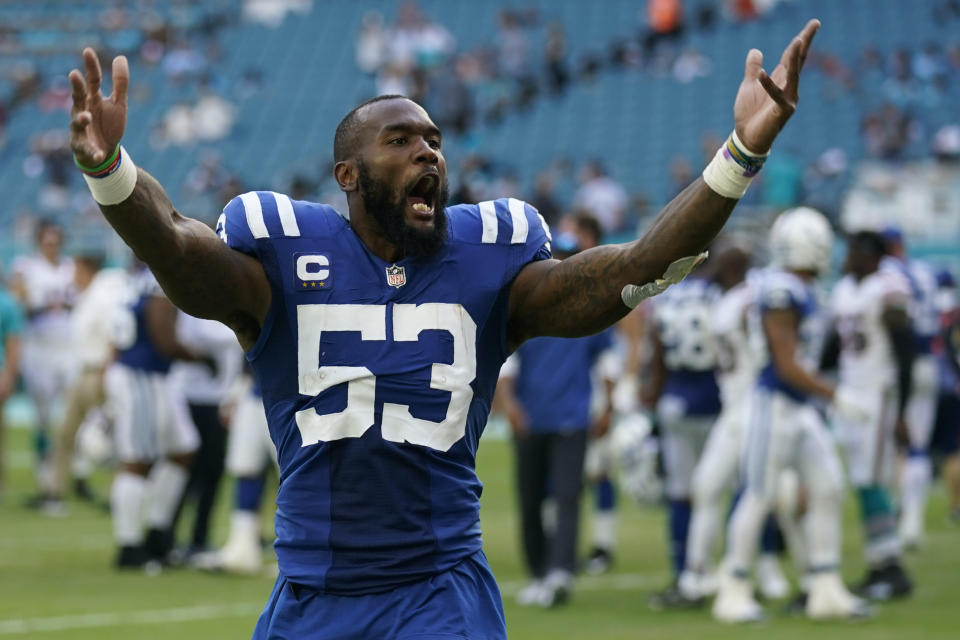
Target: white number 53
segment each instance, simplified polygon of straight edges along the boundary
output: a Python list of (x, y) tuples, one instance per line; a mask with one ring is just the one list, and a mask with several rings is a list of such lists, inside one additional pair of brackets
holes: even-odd
[[(365, 366), (320, 366), (320, 337), (325, 332), (359, 332), (362, 341), (386, 341), (386, 305), (306, 304), (297, 307), (298, 337), (298, 377), (300, 395), (315, 396), (335, 385), (347, 383), (347, 406), (340, 412), (319, 415), (313, 406), (296, 413), (296, 420), (302, 439), (302, 446), (362, 436), (374, 423), (376, 376)], [(434, 363), (431, 371), (430, 388), (451, 392), (451, 397), (445, 417), (440, 423), (412, 417), (408, 405), (384, 403), (381, 432), (384, 439), (397, 443), (406, 442), (445, 452), (464, 436), (467, 416), (473, 392), (470, 386), (476, 375), (476, 324), (461, 305), (445, 303), (397, 304), (393, 306), (393, 338), (394, 342), (417, 341), (423, 330), (445, 330), (453, 337), (454, 355), (452, 364)]]

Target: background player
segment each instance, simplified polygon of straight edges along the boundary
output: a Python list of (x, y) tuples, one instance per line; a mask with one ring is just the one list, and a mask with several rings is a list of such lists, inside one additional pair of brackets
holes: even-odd
[(712, 264), (708, 263), (688, 279), (666, 291), (652, 301), (652, 328), (650, 336), (652, 342), (649, 385), (642, 390), (643, 404), (655, 414), (659, 425), (665, 475), (668, 513), (668, 538), (673, 584), (665, 590), (651, 597), (650, 606), (657, 609), (673, 606), (683, 601), (676, 584), (686, 564), (686, 552), (691, 510), (691, 480), (711, 427), (720, 411), (720, 397), (714, 370), (716, 366), (716, 351), (710, 327), (712, 309), (722, 292), (708, 277)]
[[(105, 389), (114, 424), (114, 435), (117, 456), (120, 463), (111, 488), (111, 510), (118, 553), (115, 561), (117, 568), (144, 568), (152, 571), (160, 563), (165, 562), (172, 545), (172, 522), (186, 485), (193, 454), (198, 445), (198, 436), (192, 424), (173, 418), (167, 376), (173, 359), (196, 360), (201, 359), (177, 342), (175, 334), (176, 309), (164, 295), (152, 274), (144, 265), (138, 265), (130, 276), (129, 291), (130, 298), (127, 312), (118, 316), (115, 334), (116, 356), (105, 375)], [(149, 531), (144, 531), (145, 520)]]
[[(710, 311), (710, 329), (716, 352), (716, 368), (722, 411), (712, 427), (692, 477), (692, 511), (687, 542), (686, 562), (678, 584), (679, 595), (686, 604), (696, 604), (716, 590), (715, 576), (711, 572), (711, 554), (723, 525), (726, 508), (725, 497), (737, 488), (748, 396), (755, 383), (758, 368), (756, 350), (750, 343), (747, 328), (748, 311), (754, 302), (754, 292), (747, 277), (751, 254), (733, 241), (721, 239), (710, 248), (715, 283), (723, 292)], [(788, 587), (775, 554), (768, 552), (770, 535), (764, 534), (764, 550), (757, 562), (757, 579), (761, 592), (766, 598), (775, 599), (785, 597)]]
[(866, 542), (864, 550), (870, 571), (857, 590), (864, 596), (880, 600), (909, 595), (912, 586), (900, 563), (901, 546), (892, 504), (887, 487), (892, 485), (895, 473), (894, 429), (903, 419), (910, 392), (914, 352), (913, 336), (908, 311), (911, 294), (909, 284), (897, 271), (879, 268), (884, 249), (882, 236), (871, 232), (858, 232), (848, 237), (848, 250), (844, 270), (847, 275), (839, 281), (833, 290), (831, 304), (839, 345), (839, 367), (838, 386), (844, 394), (857, 397), (858, 405), (871, 409), (859, 420), (840, 414), (834, 417), (834, 426), (845, 455), (850, 482), (857, 492)]
[(195, 553), (208, 551), (210, 522), (224, 468), (227, 440), (226, 424), (221, 421), (220, 406), (242, 370), (243, 355), (232, 332), (221, 323), (197, 318), (179, 311), (175, 329), (177, 342), (194, 354), (205, 358), (204, 362), (177, 361), (171, 365), (168, 381), (173, 407), (173, 419), (188, 422), (180, 429), (197, 431), (200, 443), (192, 461), (186, 490), (173, 522), (174, 531), (184, 506), (195, 506), (191, 537), (187, 549), (187, 559)]
[[(70, 144), (107, 219), (151, 267), (174, 301), (193, 315), (220, 319), (232, 327), (251, 358), (260, 381), (283, 476), (277, 518), (280, 578), (255, 633), (258, 637), (322, 632), (333, 635), (364, 620), (370, 637), (432, 634), (451, 637), (466, 635), (465, 618), (474, 637), (504, 637), (505, 627), (498, 592), (480, 548), (474, 449), (486, 419), (497, 372), (509, 350), (536, 335), (574, 336), (592, 333), (617, 321), (646, 294), (667, 286), (656, 278), (680, 279), (741, 198), (780, 129), (795, 109), (800, 69), (819, 23), (812, 20), (787, 48), (771, 77), (763, 71), (760, 51), (750, 51), (735, 107), (736, 130), (699, 179), (675, 198), (642, 239), (626, 245), (593, 249), (561, 262), (549, 260), (548, 237), (532, 207), (506, 200), (443, 210), (446, 172), (439, 131), (422, 109), (407, 99), (385, 98), (360, 106), (343, 120), (334, 141), (335, 176), (349, 203), (349, 224), (325, 206), (299, 203), (269, 192), (245, 194), (229, 202), (218, 229), (225, 246), (205, 227), (176, 213), (162, 188), (118, 146), (125, 126), (128, 68), (122, 56), (114, 61), (114, 96), (100, 96), (100, 67), (93, 50), (84, 50), (87, 77), (71, 71), (74, 103)], [(422, 401), (430, 420), (410, 414), (412, 400)], [(387, 302), (392, 304), (392, 340), (386, 341)], [(419, 379), (421, 392), (411, 397), (411, 370)], [(414, 609), (398, 604), (409, 599), (431, 604)], [(316, 509), (317, 499), (338, 509)], [(446, 356), (440, 364), (439, 332)], [(438, 398), (431, 383), (446, 392)]]
[(277, 465), (276, 449), (271, 441), (260, 390), (254, 380), (245, 374), (237, 382), (222, 412), (228, 416), (229, 431), (225, 464), (227, 472), (235, 478), (234, 508), (231, 516), (228, 537), (223, 547), (211, 552), (197, 555), (191, 558), (191, 564), (202, 569), (244, 574), (255, 574), (263, 568), (263, 551), (261, 547), (261, 524), (260, 509), (265, 488), (266, 475), (270, 467)]
[(899, 534), (906, 548), (917, 546), (923, 538), (926, 505), (933, 474), (929, 451), (936, 415), (937, 398), (939, 386), (939, 369), (932, 349), (940, 328), (936, 302), (937, 285), (935, 272), (924, 260), (908, 259), (902, 233), (898, 228), (888, 227), (883, 233), (888, 255), (882, 262), (882, 267), (902, 274), (910, 284), (913, 296), (910, 312), (915, 336), (916, 350), (911, 378), (911, 393), (903, 416), (908, 437), (908, 452), (900, 473), (900, 512)]
[(749, 622), (763, 617), (763, 610), (753, 597), (748, 577), (761, 528), (775, 500), (779, 473), (784, 467), (796, 467), (808, 498), (806, 554), (809, 592), (805, 611), (811, 618), (858, 617), (869, 612), (862, 601), (849, 594), (839, 574), (843, 488), (842, 469), (835, 449), (813, 400), (820, 397), (846, 412), (861, 415), (856, 399), (843, 396), (814, 374), (829, 322), (814, 281), (829, 268), (834, 233), (821, 213), (808, 208), (796, 208), (779, 215), (770, 233), (770, 247), (775, 265), (758, 277), (756, 303), (751, 316), (751, 330), (766, 347), (766, 356), (750, 400), (743, 461), (744, 489), (729, 524), (726, 555), (713, 608), (713, 617), (724, 622)]
[[(517, 595), (518, 604), (548, 606), (564, 604), (572, 593), (577, 561), (581, 495), (588, 434), (591, 430), (605, 432), (610, 424), (610, 393), (616, 373), (608, 370), (603, 377), (603, 413), (591, 421), (593, 387), (591, 376), (613, 347), (612, 329), (592, 336), (574, 339), (542, 337), (531, 340), (518, 347), (501, 369), (497, 395), (513, 430), (516, 448), (516, 474), (524, 555), (532, 582)], [(553, 243), (555, 255), (561, 259), (577, 253), (576, 237), (561, 233)], [(555, 509), (555, 525), (548, 534), (542, 517), (544, 503), (549, 494)]]
[[(21, 334), (24, 328), (25, 322), (24, 314), (16, 299), (7, 292), (4, 287), (0, 287), (0, 499), (2, 499), (4, 490), (4, 466), (3, 462), (5, 454), (3, 444), (4, 434), (6, 427), (3, 410), (6, 401), (15, 389), (19, 376), (21, 353)], [(0, 284), (4, 283), (0, 272)]]
[[(49, 457), (52, 411), (63, 398), (71, 373), (70, 312), (74, 296), (74, 265), (71, 259), (62, 256), (63, 232), (59, 225), (49, 220), (42, 220), (37, 225), (35, 236), (38, 251), (35, 255), (19, 257), (13, 264), (10, 287), (26, 312), (28, 323), (23, 336), (23, 378), (37, 413), (34, 445), (37, 457), (37, 480), (41, 488), (48, 482), (51, 471)], [(28, 506), (35, 507), (43, 504), (43, 491), (27, 502)]]
[[(67, 400), (62, 423), (58, 432), (53, 457), (53, 471), (47, 484), (43, 503), (38, 505), (48, 514), (57, 515), (65, 513), (66, 504), (62, 501), (68, 485), (72, 460), (75, 483), (86, 483), (84, 479), (90, 472), (89, 461), (76, 451), (75, 442), (78, 430), (91, 411), (101, 408), (105, 402), (103, 383), (105, 370), (113, 356), (113, 342), (114, 317), (124, 302), (127, 280), (121, 269), (102, 269), (103, 256), (95, 254), (74, 256), (74, 279), (76, 290), (76, 300), (70, 315), (71, 358), (75, 370), (67, 395)], [(76, 492), (83, 495), (91, 495), (89, 489), (80, 484)]]

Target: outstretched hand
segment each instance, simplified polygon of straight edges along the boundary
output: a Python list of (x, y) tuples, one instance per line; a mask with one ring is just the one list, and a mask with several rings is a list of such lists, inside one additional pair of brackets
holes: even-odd
[(112, 64), (112, 94), (105, 99), (101, 92), (102, 71), (96, 53), (90, 48), (85, 48), (83, 54), (86, 75), (75, 69), (70, 72), (69, 77), (72, 89), (73, 106), (71, 111), (70, 140), (71, 148), (78, 162), (88, 167), (94, 167), (104, 162), (119, 142), (125, 130), (127, 110), (127, 91), (129, 83), (129, 69), (127, 59), (123, 56), (115, 57)]
[(735, 126), (737, 134), (749, 151), (759, 154), (767, 153), (776, 137), (796, 109), (799, 98), (798, 91), (799, 77), (811, 43), (820, 25), (820, 21), (812, 18), (785, 49), (778, 64), (769, 76), (763, 69), (763, 55), (758, 49), (751, 49), (747, 54), (744, 77), (737, 94), (734, 107)]

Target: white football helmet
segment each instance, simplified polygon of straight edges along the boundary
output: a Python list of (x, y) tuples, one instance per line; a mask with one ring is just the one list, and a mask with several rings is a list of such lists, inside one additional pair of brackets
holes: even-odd
[(834, 241), (834, 235), (829, 223), (823, 214), (816, 210), (808, 207), (797, 207), (783, 212), (775, 220), (770, 232), (770, 250), (773, 263), (785, 269), (811, 271), (819, 275), (825, 273), (830, 266)]
[(664, 496), (665, 484), (659, 470), (659, 444), (656, 438), (652, 436), (652, 423), (649, 417), (640, 412), (633, 412), (622, 417), (614, 426), (611, 434), (613, 445), (620, 468), (619, 479), (621, 487), (628, 496), (643, 504), (654, 505), (660, 504)]

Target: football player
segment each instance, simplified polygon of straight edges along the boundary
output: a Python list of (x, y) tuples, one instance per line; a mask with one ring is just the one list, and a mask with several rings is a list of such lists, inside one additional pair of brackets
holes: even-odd
[(673, 584), (663, 591), (651, 596), (649, 603), (652, 608), (661, 609), (681, 604), (682, 599), (677, 587), (677, 582), (686, 565), (686, 552), (691, 510), (691, 483), (693, 472), (702, 452), (712, 425), (720, 411), (720, 396), (715, 374), (716, 350), (710, 327), (712, 310), (722, 291), (701, 271), (653, 299), (651, 372), (649, 384), (642, 391), (643, 403), (655, 415), (660, 428), (660, 438), (666, 482), (666, 494), (668, 510), (668, 534)]
[[(710, 326), (716, 351), (717, 379), (720, 392), (722, 411), (711, 429), (702, 454), (696, 466), (691, 483), (693, 509), (688, 533), (686, 562), (678, 584), (680, 597), (690, 605), (715, 592), (715, 579), (710, 570), (710, 554), (722, 526), (724, 515), (724, 499), (729, 492), (736, 489), (746, 409), (746, 400), (757, 376), (756, 349), (751, 346), (747, 331), (748, 311), (753, 303), (754, 292), (747, 278), (751, 254), (733, 241), (720, 241), (711, 248), (716, 284), (724, 291), (711, 310)], [(785, 597), (789, 588), (769, 543), (777, 536), (764, 535), (764, 553), (758, 558), (756, 570), (761, 593), (769, 600)]]
[[(497, 394), (513, 430), (516, 447), (516, 468), (524, 554), (532, 581), (517, 596), (518, 604), (551, 607), (563, 604), (571, 597), (574, 584), (584, 463), (589, 431), (596, 429), (605, 431), (610, 422), (609, 392), (612, 388), (612, 378), (604, 375), (607, 393), (603, 394), (607, 410), (597, 417), (591, 416), (592, 387), (590, 376), (612, 347), (612, 330), (592, 336), (574, 339), (543, 337), (526, 342), (509, 358), (501, 370)], [(541, 515), (548, 490), (555, 514), (555, 523), (549, 536)], [(559, 238), (554, 249), (560, 250)]]
[(195, 430), (199, 437), (199, 446), (193, 459), (185, 495), (174, 521), (174, 530), (186, 503), (196, 504), (191, 539), (187, 548), (187, 556), (208, 550), (209, 525), (224, 468), (227, 443), (226, 425), (220, 420), (220, 405), (242, 370), (243, 354), (232, 332), (221, 323), (197, 318), (179, 311), (176, 322), (176, 336), (179, 343), (195, 354), (203, 354), (215, 365), (212, 369), (207, 363), (182, 361), (174, 362), (169, 373), (168, 383), (171, 393), (174, 419), (188, 422), (189, 426), (182, 428)]
[(796, 107), (800, 71), (819, 22), (812, 19), (788, 46), (771, 76), (762, 69), (762, 53), (750, 50), (735, 106), (735, 131), (698, 179), (667, 206), (646, 235), (630, 244), (594, 248), (560, 262), (550, 259), (549, 234), (533, 207), (512, 198), (446, 208), (446, 172), (441, 133), (421, 107), (407, 98), (386, 95), (360, 105), (343, 119), (334, 137), (334, 175), (348, 199), (349, 221), (326, 205), (298, 202), (275, 192), (248, 192), (228, 202), (216, 233), (176, 212), (159, 182), (137, 167), (119, 143), (125, 128), (129, 70), (124, 56), (113, 60), (113, 95), (102, 97), (100, 64), (92, 49), (84, 50), (85, 75), (72, 70), (71, 145), (93, 195), (108, 221), (155, 273), (172, 300), (192, 315), (222, 320), (235, 331), (256, 373), (281, 471), (276, 520), (279, 577), (254, 633), (255, 637), (365, 637), (503, 638), (506, 634), (500, 595), (482, 550), (475, 455), (502, 362), (523, 341), (541, 334), (574, 338), (609, 327), (643, 299), (684, 278), (760, 169), (776, 136)]
[(103, 256), (96, 254), (75, 255), (74, 277), (76, 290), (75, 304), (70, 315), (71, 358), (76, 370), (72, 376), (62, 423), (58, 431), (53, 456), (53, 472), (48, 480), (42, 500), (38, 505), (48, 516), (65, 514), (66, 505), (63, 499), (69, 481), (72, 460), (75, 489), (78, 494), (91, 495), (85, 485), (85, 477), (89, 474), (91, 465), (84, 455), (76, 451), (76, 435), (90, 412), (101, 408), (105, 402), (103, 383), (105, 370), (113, 355), (112, 332), (114, 327), (112, 317), (123, 303), (127, 278), (122, 269), (102, 269)]
[[(114, 332), (115, 359), (106, 372), (104, 382), (109, 410), (113, 418), (116, 453), (120, 464), (113, 481), (110, 497), (115, 539), (118, 549), (115, 564), (119, 569), (142, 568), (152, 571), (165, 561), (172, 545), (172, 523), (186, 485), (193, 454), (199, 443), (198, 435), (190, 422), (173, 418), (167, 375), (173, 360), (203, 361), (203, 357), (192, 353), (177, 341), (175, 333), (176, 309), (164, 295), (152, 273), (142, 264), (130, 274), (129, 305), (124, 312), (117, 315)], [(149, 530), (144, 532), (143, 519)]]
[(34, 444), (37, 457), (37, 480), (42, 491), (28, 500), (27, 506), (39, 507), (45, 504), (43, 489), (52, 471), (49, 459), (51, 420), (51, 408), (62, 400), (71, 378), (70, 310), (74, 300), (74, 264), (72, 259), (63, 256), (63, 229), (52, 220), (43, 220), (38, 223), (35, 233), (38, 254), (18, 257), (12, 265), (10, 287), (26, 312), (28, 323), (23, 335), (22, 373), (26, 389), (32, 400), (36, 411), (35, 437)]
[(802, 207), (781, 213), (771, 229), (770, 244), (774, 265), (759, 275), (756, 281), (756, 302), (750, 313), (750, 330), (766, 348), (757, 383), (750, 395), (743, 459), (743, 492), (728, 527), (727, 548), (712, 613), (717, 620), (733, 623), (753, 621), (763, 617), (763, 608), (754, 600), (748, 576), (763, 522), (773, 506), (781, 470), (788, 466), (796, 469), (807, 495), (806, 550), (808, 595), (804, 608), (810, 618), (859, 617), (870, 612), (865, 603), (848, 592), (839, 574), (843, 489), (843, 474), (838, 455), (813, 400), (823, 399), (847, 413), (861, 415), (857, 399), (843, 395), (815, 374), (829, 319), (814, 282), (829, 266), (834, 236), (828, 223), (820, 212)]
[[(25, 323), (24, 313), (16, 300), (0, 285), (0, 500), (3, 496), (4, 484), (4, 473), (3, 462), (4, 456), (3, 439), (6, 426), (3, 419), (3, 408), (6, 401), (15, 389), (19, 377), (21, 353), (21, 336)], [(0, 274), (0, 283), (2, 283), (2, 274)]]
[(888, 227), (883, 233), (888, 255), (882, 262), (882, 269), (890, 269), (904, 275), (911, 285), (913, 298), (910, 310), (916, 344), (916, 351), (911, 378), (911, 392), (904, 416), (908, 440), (907, 457), (900, 469), (900, 537), (907, 548), (915, 547), (922, 542), (927, 499), (932, 479), (932, 465), (929, 452), (936, 416), (937, 397), (939, 388), (939, 368), (932, 348), (940, 329), (936, 300), (937, 286), (935, 271), (922, 260), (908, 259), (901, 231), (895, 227)]
[(835, 431), (845, 455), (850, 483), (857, 492), (866, 541), (865, 553), (869, 571), (858, 590), (864, 596), (880, 600), (908, 595), (913, 587), (899, 561), (901, 549), (893, 507), (887, 487), (893, 484), (895, 467), (894, 427), (904, 421), (904, 412), (910, 392), (914, 347), (908, 308), (911, 294), (909, 284), (898, 271), (879, 268), (884, 252), (883, 238), (877, 233), (862, 231), (849, 236), (844, 276), (833, 289), (831, 305), (839, 352), (838, 386), (847, 394), (858, 396), (858, 404), (871, 409), (859, 421), (840, 414), (833, 418)]
[(231, 516), (228, 537), (223, 547), (214, 551), (195, 555), (190, 563), (202, 569), (244, 574), (256, 574), (263, 568), (263, 553), (261, 547), (260, 510), (268, 468), (276, 465), (276, 451), (270, 437), (261, 394), (255, 382), (245, 375), (239, 381), (222, 411), (229, 416), (229, 431), (226, 456), (226, 470), (235, 480), (234, 509)]

